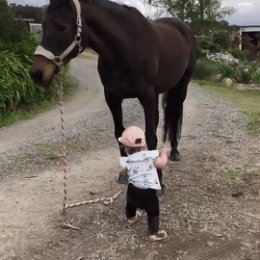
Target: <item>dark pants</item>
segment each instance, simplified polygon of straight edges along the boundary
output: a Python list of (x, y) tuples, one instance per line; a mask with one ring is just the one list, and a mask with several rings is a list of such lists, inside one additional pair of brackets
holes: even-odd
[(128, 185), (127, 194), (127, 202), (125, 210), (126, 210), (126, 216), (128, 219), (133, 218), (136, 214), (136, 212), (137, 208), (145, 210), (147, 214), (148, 218), (148, 231), (149, 235), (151, 235), (156, 234), (159, 230), (159, 202), (156, 194), (156, 190), (152, 189), (140, 189), (131, 184)]

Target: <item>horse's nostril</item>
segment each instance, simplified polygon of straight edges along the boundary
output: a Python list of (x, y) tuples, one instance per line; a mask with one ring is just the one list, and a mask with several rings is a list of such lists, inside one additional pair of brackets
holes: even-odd
[(38, 84), (41, 84), (43, 81), (43, 76), (41, 71), (40, 70), (36, 70), (36, 71), (31, 72), (31, 76), (34, 81)]

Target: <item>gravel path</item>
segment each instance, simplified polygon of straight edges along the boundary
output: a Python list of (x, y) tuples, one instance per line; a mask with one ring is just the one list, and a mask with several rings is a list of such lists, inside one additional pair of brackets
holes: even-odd
[[(237, 110), (194, 84), (191, 84), (185, 106), (184, 125), (180, 148), (183, 158), (180, 163), (171, 163), (164, 174), (167, 191), (165, 199), (161, 206), (161, 226), (169, 233), (169, 238), (162, 243), (153, 244), (148, 241), (146, 234), (146, 217), (134, 227), (129, 227), (126, 223), (124, 215), (124, 193), (112, 205), (105, 207), (102, 203), (69, 210), (66, 217), (59, 215), (62, 199), (62, 169), (59, 157), (61, 142), (59, 127), (59, 111), (58, 107), (31, 120), (23, 122), (11, 127), (0, 129), (0, 179), (0, 259), (51, 259), (55, 260), (104, 259), (164, 259), (207, 260), (260, 259), (260, 195), (259, 175), (260, 165), (260, 144), (258, 139), (246, 133), (245, 117)], [(66, 102), (65, 111), (67, 144), (69, 152), (69, 201), (72, 202), (114, 194), (121, 189), (125, 193), (125, 187), (116, 183), (119, 168), (117, 143), (114, 141), (112, 119), (104, 100), (103, 89), (96, 72), (96, 60), (79, 58), (71, 64), (72, 72), (79, 82), (75, 96)], [(143, 126), (143, 112), (137, 100), (126, 100), (124, 104), (125, 125), (135, 124)], [(62, 228), (62, 224), (69, 221), (81, 229), (77, 230)]]

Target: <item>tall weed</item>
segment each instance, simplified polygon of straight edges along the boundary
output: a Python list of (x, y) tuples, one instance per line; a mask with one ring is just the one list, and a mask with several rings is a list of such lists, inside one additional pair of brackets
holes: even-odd
[(24, 65), (14, 53), (7, 51), (0, 51), (0, 58), (1, 61), (0, 66), (0, 109), (3, 111), (12, 111), (16, 108), (19, 103), (28, 103), (33, 99), (36, 94), (36, 89), (30, 77), (28, 67)]
[(206, 59), (199, 59), (196, 64), (194, 75), (193, 77), (196, 79), (202, 80), (203, 79), (208, 79), (213, 76), (220, 73), (219, 70), (218, 66), (212, 62)]

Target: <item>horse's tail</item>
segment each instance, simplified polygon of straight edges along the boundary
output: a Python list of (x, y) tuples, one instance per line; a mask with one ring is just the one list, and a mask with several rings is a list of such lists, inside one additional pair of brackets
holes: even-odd
[(183, 114), (183, 103), (186, 97), (187, 91), (187, 85), (189, 84), (183, 84), (182, 79), (176, 86), (164, 94), (162, 103), (164, 111), (164, 132), (163, 139), (164, 143), (168, 138), (171, 142), (171, 145), (176, 146), (177, 146), (178, 140), (180, 139), (182, 130)]

